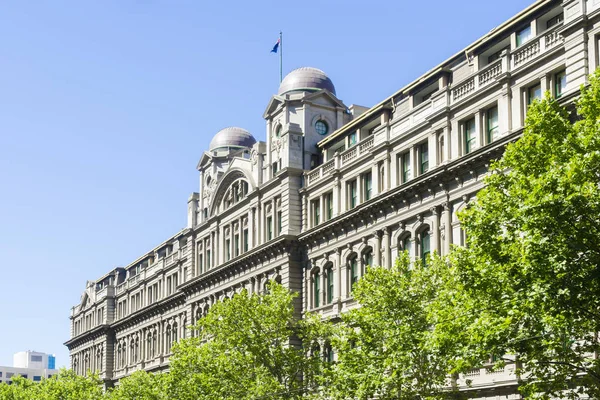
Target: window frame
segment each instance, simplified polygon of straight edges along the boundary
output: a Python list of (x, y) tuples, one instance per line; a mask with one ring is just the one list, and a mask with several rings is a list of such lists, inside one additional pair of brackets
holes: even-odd
[(419, 152), (419, 173), (422, 174), (428, 172), (429, 168), (429, 158), (428, 145), (428, 141), (421, 143), (418, 148)]
[[(567, 82), (567, 76), (566, 69), (564, 69), (554, 74), (553, 78), (554, 80), (554, 95), (557, 99), (561, 97), (564, 92), (566, 88)], [(564, 79), (564, 87), (562, 84), (562, 79), (558, 79), (561, 77), (565, 78)]]
[[(471, 117), (473, 118), (468, 119), (463, 122), (463, 126), (464, 154), (468, 154), (474, 151), (475, 149), (477, 137), (477, 130), (475, 117)], [(472, 130), (468, 129), (472, 126)]]
[(326, 283), (327, 289), (326, 298), (327, 304), (331, 304), (333, 301), (334, 280), (333, 277), (333, 268), (330, 264), (325, 270), (326, 274)]
[[(531, 24), (530, 24), (517, 31), (516, 34), (516, 38), (515, 43), (517, 48), (518, 48), (530, 41), (533, 37), (532, 29)], [(527, 35), (525, 38), (521, 38), (521, 34), (522, 34), (527, 31)]]
[(372, 174), (371, 170), (366, 172), (362, 174), (362, 180), (361, 178), (364, 194), (364, 201), (369, 201), (372, 197)]
[(430, 228), (426, 227), (419, 232), (419, 254), (424, 267), (428, 265), (427, 261), (431, 253), (431, 235)]
[[(541, 82), (538, 82), (534, 84), (527, 87), (527, 104), (528, 108), (535, 100), (541, 100), (543, 95), (541, 86)], [(539, 89), (539, 96), (533, 95), (531, 94), (537, 92)]]
[[(488, 144), (494, 142), (499, 134), (499, 113), (497, 105), (491, 107), (486, 110), (486, 139)], [(491, 117), (491, 112), (495, 111), (495, 126), (491, 125), (492, 118)], [(495, 134), (494, 132), (495, 129)]]
[(347, 183), (348, 185), (348, 203), (349, 209), (354, 209), (358, 204), (358, 202), (357, 179), (353, 179)]
[(412, 175), (411, 156), (410, 151), (405, 151), (407, 152), (402, 153), (400, 159), (401, 157), (401, 168), (402, 184), (406, 183), (412, 179)]
[(320, 287), (320, 276), (319, 271), (315, 271), (313, 274), (313, 308), (317, 308), (320, 307), (320, 296), (321, 292)]

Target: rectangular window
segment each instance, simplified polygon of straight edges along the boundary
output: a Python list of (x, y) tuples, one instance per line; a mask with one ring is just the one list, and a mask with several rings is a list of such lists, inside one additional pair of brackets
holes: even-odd
[(40, 382), (41, 380), (41, 376), (33, 376), (33, 381), (36, 382)]
[(357, 134), (355, 131), (348, 136), (348, 147), (355, 145), (357, 142)]
[(315, 226), (319, 224), (320, 222), (320, 204), (319, 200), (314, 200), (313, 202), (312, 200), (313, 218), (313, 226)]
[(247, 252), (249, 248), (249, 244), (248, 229), (245, 229), (243, 232), (243, 240), (244, 244), (243, 251), (246, 252)]
[(497, 137), (499, 132), (498, 111), (498, 107), (493, 107), (488, 109), (486, 113), (487, 125), (487, 143), (492, 143)]
[(334, 283), (333, 274), (333, 268), (329, 267), (326, 271), (327, 298), (327, 302), (328, 304), (332, 303), (333, 299), (333, 292), (334, 286), (333, 288)]
[(273, 237), (273, 224), (272, 217), (267, 217), (267, 240), (271, 240)]
[(315, 273), (313, 277), (313, 281), (314, 287), (313, 285), (314, 299), (314, 308), (316, 308), (320, 306), (320, 277), (318, 273)]
[(555, 85), (555, 97), (557, 98), (561, 97), (562, 94), (566, 88), (567, 81), (567, 77), (565, 69), (555, 75), (554, 79)]
[(348, 183), (349, 208), (351, 209), (357, 206), (357, 182), (358, 181), (354, 180)]
[(428, 160), (428, 144), (427, 142), (422, 144), (419, 147), (419, 160), (420, 174), (425, 174), (428, 170), (429, 165)]
[(231, 250), (230, 245), (231, 241), (228, 239), (226, 239), (225, 243), (226, 261), (229, 261), (231, 258)]
[(204, 270), (203, 257), (201, 253), (198, 258), (198, 264), (200, 271), (201, 274)]
[(278, 171), (278, 163), (276, 162), (275, 161), (272, 165), (272, 169), (273, 177)]
[(240, 246), (239, 239), (239, 235), (236, 234), (234, 237), (234, 255), (235, 257), (239, 256), (240, 252), (240, 249), (239, 244)]
[(367, 201), (371, 199), (372, 195), (372, 173), (370, 172), (366, 172), (368, 173), (363, 174), (363, 178), (364, 196), (364, 200)]
[(40, 355), (31, 355), (31, 361), (34, 362), (41, 362), (43, 361), (43, 357)]
[(170, 295), (172, 292), (172, 279), (171, 277), (167, 277), (167, 295)]
[(502, 54), (508, 48), (504, 48), (488, 56), (488, 64), (490, 64), (500, 59)]
[(411, 167), (410, 152), (406, 152), (401, 156), (402, 168), (402, 183), (404, 183), (408, 182), (411, 178)]
[(559, 24), (564, 21), (564, 13), (560, 13), (560, 14), (548, 20), (546, 25), (547, 29), (551, 29), (550, 28)]
[(474, 148), (476, 139), (475, 124), (475, 118), (465, 121), (464, 126), (464, 136), (465, 150), (465, 154), (470, 153)]
[(330, 220), (333, 216), (333, 193), (331, 192), (326, 194), (325, 195), (324, 197), (325, 205), (326, 220)]
[(211, 252), (212, 251), (208, 250), (206, 252), (206, 270), (210, 269), (211, 265)]
[(517, 33), (516, 38), (516, 46), (518, 47), (530, 40), (532, 36), (531, 27), (530, 25), (529, 25)]
[(539, 84), (538, 84), (528, 88), (527, 95), (527, 104), (530, 105), (536, 100), (540, 100), (542, 97), (541, 85)]

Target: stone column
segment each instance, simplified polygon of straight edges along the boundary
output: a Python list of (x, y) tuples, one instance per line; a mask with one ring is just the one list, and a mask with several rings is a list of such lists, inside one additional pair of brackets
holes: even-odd
[(437, 206), (435, 206), (430, 209), (432, 216), (432, 227), (431, 225), (432, 245), (431, 252), (433, 253), (434, 251), (440, 254), (440, 244), (439, 219), (439, 210)]
[(346, 264), (342, 258), (342, 248), (338, 247), (336, 250), (337, 260), (336, 271), (337, 279), (336, 290), (337, 298), (340, 299), (345, 298), (348, 292), (347, 289), (347, 273), (346, 275), (347, 268)]
[(392, 233), (390, 227), (386, 227), (383, 231), (383, 237), (382, 241), (383, 251), (383, 266), (387, 268), (391, 268), (393, 262), (392, 258), (391, 247), (391, 239)]
[(334, 178), (334, 183), (332, 195), (333, 207), (333, 217), (340, 215), (341, 198), (340, 179), (337, 177)]
[(374, 265), (378, 266), (382, 266), (381, 249), (381, 237), (382, 231), (376, 229), (373, 233), (374, 240), (373, 253), (373, 261)]

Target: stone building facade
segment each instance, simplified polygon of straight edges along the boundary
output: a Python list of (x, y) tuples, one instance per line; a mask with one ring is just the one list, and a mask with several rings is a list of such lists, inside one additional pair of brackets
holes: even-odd
[[(199, 162), (200, 190), (189, 197), (187, 227), (124, 268), (117, 268), (97, 280), (88, 282), (80, 303), (71, 310), (71, 339), (66, 342), (71, 354), (71, 366), (79, 373), (97, 370), (109, 386), (138, 369), (153, 371), (167, 369), (171, 343), (192, 333), (186, 328), (202, 316), (211, 305), (245, 288), (252, 292), (263, 292), (265, 283), (272, 278), (302, 295), (297, 298), (298, 313), (315, 312), (334, 318), (353, 306), (352, 287), (370, 265), (391, 266), (399, 251), (408, 250), (412, 258), (424, 258), (433, 251), (446, 255), (452, 244), (465, 244), (457, 214), (478, 193), (491, 160), (498, 158), (507, 144), (520, 136), (529, 103), (547, 91), (569, 105), (599, 63), (600, 23), (600, 0), (540, 0), (372, 108), (346, 104), (337, 98), (334, 84), (320, 69), (300, 68), (287, 75), (265, 109), (266, 142), (260, 142), (242, 128), (227, 128), (217, 133)], [(459, 378), (456, 384), (464, 388), (466, 379), (473, 381), (472, 390), (481, 390), (482, 399), (491, 393), (517, 399), (513, 364), (500, 371), (481, 368)]]

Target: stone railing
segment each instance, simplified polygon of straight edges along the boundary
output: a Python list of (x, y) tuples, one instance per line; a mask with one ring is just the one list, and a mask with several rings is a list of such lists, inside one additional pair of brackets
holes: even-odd
[(375, 141), (374, 135), (369, 135), (369, 136), (340, 154), (336, 153), (333, 159), (328, 161), (311, 171), (305, 173), (305, 186), (309, 186), (320, 180), (329, 173), (343, 166), (347, 166), (365, 154), (370, 153), (370, 150), (374, 147)]
[(498, 60), (485, 67), (479, 72), (478, 77), (478, 81), (480, 87), (490, 82), (502, 73), (502, 60)]
[(558, 31), (562, 24), (560, 24), (546, 31), (545, 31), (522, 46), (516, 49), (512, 53), (512, 64), (513, 68), (519, 67), (536, 58), (547, 51), (555, 47), (559, 44), (563, 43), (563, 37)]
[(374, 143), (374, 135), (373, 137), (372, 135), (368, 137), (359, 144), (359, 149), (360, 153), (362, 153), (372, 148)]
[(330, 160), (322, 165), (321, 168), (323, 174), (327, 173), (333, 170), (335, 166), (335, 160)]
[(358, 153), (356, 148), (358, 147), (354, 146), (341, 154), (341, 163), (342, 165), (346, 165), (351, 161), (356, 158)]
[(476, 92), (481, 88), (493, 83), (496, 78), (506, 71), (506, 62), (504, 57), (484, 67), (461, 83), (459, 83), (456, 87), (452, 89), (452, 99), (453, 103), (457, 102), (467, 97)]
[(124, 282), (120, 284), (116, 287), (116, 293), (119, 294), (123, 292), (126, 288), (127, 286), (127, 282)]
[(540, 44), (539, 40), (535, 40), (535, 41), (520, 48), (513, 52), (513, 63), (514, 67), (517, 67), (533, 58), (539, 54), (540, 50)]
[(473, 387), (479, 387), (490, 386), (500, 382), (516, 382), (517, 378), (514, 364), (510, 363), (502, 367), (496, 368), (489, 366), (473, 369), (463, 374), (461, 374), (457, 382), (458, 386), (468, 386), (469, 384)]
[(106, 297), (108, 292), (108, 288), (106, 287), (103, 288), (96, 291), (96, 301), (100, 300)]
[(470, 79), (454, 88), (452, 91), (452, 98), (454, 102), (460, 100), (475, 91), (475, 81), (472, 77)]

